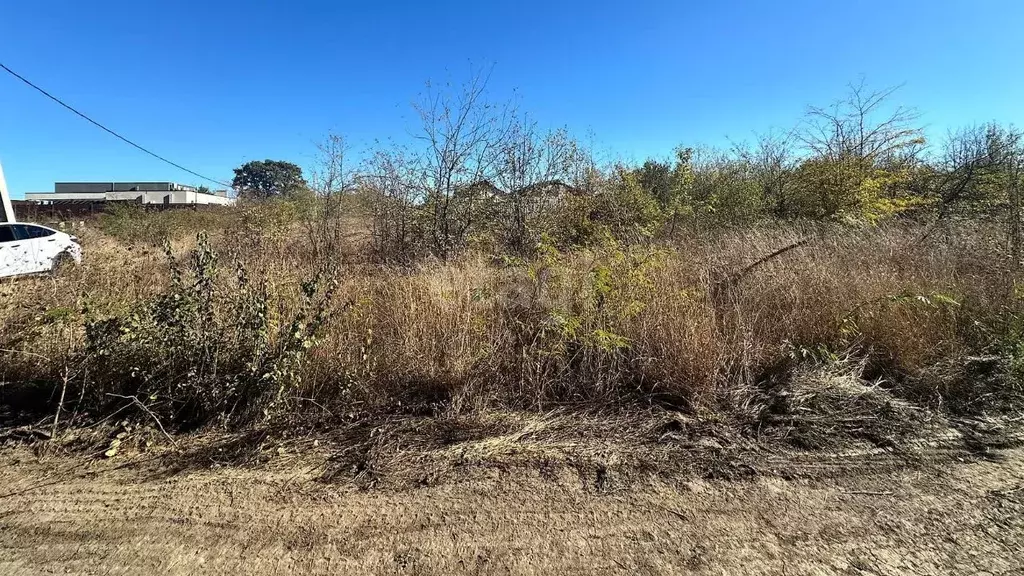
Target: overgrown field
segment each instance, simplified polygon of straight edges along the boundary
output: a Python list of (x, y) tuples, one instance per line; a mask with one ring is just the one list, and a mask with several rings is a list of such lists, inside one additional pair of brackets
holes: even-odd
[(169, 429), (334, 424), (384, 416), (457, 420), (501, 413), (540, 414), (556, 409), (625, 414), (658, 409), (755, 437), (785, 438), (810, 447), (852, 435), (882, 445), (933, 417), (976, 418), (1019, 412), (1024, 403), (1024, 309), (1021, 291), (1024, 132), (994, 123), (953, 131), (937, 147), (927, 141), (912, 109), (888, 104), (895, 91), (870, 92), (861, 84), (829, 107), (812, 107), (795, 128), (725, 150), (679, 147), (671, 159), (650, 159), (642, 164), (603, 161), (565, 130), (544, 131), (513, 107), (488, 104), (483, 77), (459, 89), (431, 93), (415, 109), (420, 125), (411, 144), (381, 144), (352, 167), (341, 136), (327, 138), (307, 182), (295, 164), (252, 161), (236, 171), (237, 207), (207, 211), (153, 212), (122, 205), (84, 225), (85, 264), (56, 276), (0, 281), (0, 409), (15, 421), (73, 426), (127, 413)]
[[(1009, 266), (1004, 227), (975, 220), (928, 226), (896, 221), (874, 226), (780, 223), (734, 229), (680, 231), (674, 239), (627, 244), (612, 239), (567, 251), (541, 245), (530, 257), (501, 257), (470, 251), (448, 261), (426, 259), (402, 266), (373, 264), (362, 220), (354, 213), (343, 218), (337, 258), (318, 258), (316, 235), (283, 204), (271, 202), (205, 215), (189, 228), (183, 213), (135, 213), (89, 223), (83, 231), (84, 265), (56, 276), (0, 282), (0, 376), (7, 415), (31, 422), (60, 412), (62, 425), (93, 423), (119, 410), (173, 430), (200, 426), (249, 427), (290, 422), (327, 425), (370, 415), (405, 415), (450, 418), (494, 412), (566, 410), (631, 411), (655, 407), (726, 425), (751, 436), (774, 435), (819, 445), (833, 435), (887, 436), (921, 418), (921, 411), (958, 416), (993, 415), (1021, 409), (1023, 396), (1022, 299)], [(126, 217), (142, 231), (179, 221), (176, 237), (164, 246), (124, 229)]]

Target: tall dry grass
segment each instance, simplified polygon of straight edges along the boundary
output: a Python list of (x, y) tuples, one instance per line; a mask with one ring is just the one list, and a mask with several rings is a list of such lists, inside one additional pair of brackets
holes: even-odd
[[(299, 226), (267, 226), (234, 225), (211, 236), (222, 265), (212, 288), (217, 326), (230, 326), (238, 314), (230, 295), (240, 270), (265, 289), (267, 349), (275, 348), (301, 307), (303, 282), (315, 277), (333, 286), (322, 325), (301, 352), (272, 407), (279, 414), (339, 415), (355, 411), (446, 412), (506, 408), (543, 410), (566, 404), (613, 406), (652, 402), (686, 410), (727, 413), (750, 403), (764, 387), (784, 379), (801, 365), (855, 357), (863, 362), (865, 376), (913, 398), (951, 406), (994, 391), (949, 385), (948, 367), (958, 358), (981, 355), (1013, 356), (1020, 304), (998, 230), (977, 222), (952, 225), (922, 241), (923, 228), (905, 223), (860, 229), (805, 225), (776, 225), (710, 233), (691, 232), (665, 244), (623, 246), (615, 243), (565, 254), (546, 247), (528, 261), (475, 254), (450, 262), (424, 262), (412, 267), (378, 267), (359, 259), (358, 237), (329, 279), (309, 250), (308, 239)], [(126, 317), (169, 289), (168, 266), (162, 251), (148, 243), (120, 240), (94, 229), (83, 233), (86, 255), (83, 265), (60, 276), (0, 281), (0, 380), (71, 383), (71, 397), (96, 398), (125, 384), (103, 379), (89, 355), (85, 327), (104, 319)], [(185, 237), (172, 243), (172, 251), (186, 262), (195, 240)], [(179, 373), (162, 374), (160, 378), (188, 380), (188, 361)], [(156, 396), (151, 381), (127, 392)], [(170, 397), (165, 415), (172, 420), (179, 415)], [(789, 246), (797, 246), (765, 261), (764, 256)], [(237, 354), (227, 345), (217, 354)]]

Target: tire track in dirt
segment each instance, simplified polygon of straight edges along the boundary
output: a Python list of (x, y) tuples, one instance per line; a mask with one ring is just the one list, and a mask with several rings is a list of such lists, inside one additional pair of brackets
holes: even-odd
[[(569, 473), (546, 479), (530, 474), (519, 477), (492, 471), (464, 481), (415, 489), (360, 491), (346, 484), (320, 484), (298, 470), (218, 469), (152, 480), (133, 470), (98, 470), (0, 499), (0, 574), (293, 574), (670, 574), (795, 574), (1020, 573), (1024, 557), (1024, 451), (1005, 451), (1003, 461), (979, 461), (943, 467), (894, 469), (815, 480), (786, 480), (768, 477), (739, 482), (697, 480), (671, 483), (656, 479), (601, 493)], [(0, 483), (7, 493), (45, 483), (68, 462), (36, 463), (22, 448), (0, 452)]]

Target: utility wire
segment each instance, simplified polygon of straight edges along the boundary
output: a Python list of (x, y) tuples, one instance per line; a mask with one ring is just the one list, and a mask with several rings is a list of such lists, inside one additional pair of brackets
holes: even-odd
[(143, 152), (168, 164), (202, 179), (203, 179), (231, 189), (231, 184), (208, 177), (187, 168), (164, 157), (136, 143), (106, 127), (38, 86), (0, 62), (0, 67), (11, 75), (82, 118), (106, 132)]

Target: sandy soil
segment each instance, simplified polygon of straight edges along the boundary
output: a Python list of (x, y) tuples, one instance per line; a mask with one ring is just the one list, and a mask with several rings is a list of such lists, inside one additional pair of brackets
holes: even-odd
[(570, 471), (484, 469), (460, 480), (422, 487), (360, 489), (354, 482), (320, 482), (317, 464), (297, 459), (284, 465), (166, 472), (154, 467), (121, 465), (115, 460), (85, 460), (75, 456), (39, 458), (22, 445), (0, 450), (0, 574), (787, 574), (1024, 574), (1024, 449), (1000, 451), (991, 458), (862, 469), (853, 464), (844, 472), (787, 480), (772, 474), (741, 480), (673, 479), (653, 477), (619, 486), (603, 486)]

